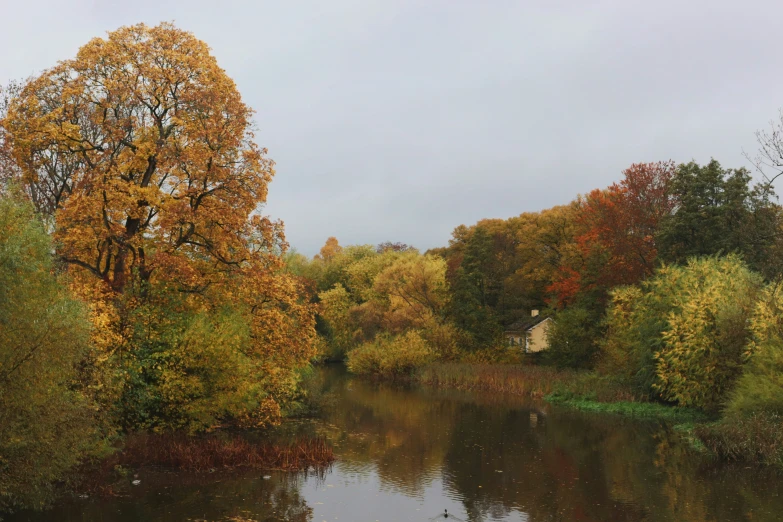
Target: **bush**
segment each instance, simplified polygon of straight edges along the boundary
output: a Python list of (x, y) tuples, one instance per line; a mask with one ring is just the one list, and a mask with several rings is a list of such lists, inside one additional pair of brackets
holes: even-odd
[[(668, 316), (668, 327), (663, 334), (663, 348), (653, 355), (656, 360), (656, 380), (654, 386), (664, 398), (682, 405), (714, 409), (721, 405), (741, 371), (742, 355), (749, 338), (748, 323), (761, 281), (760, 277), (752, 272), (735, 255), (724, 258), (708, 258), (690, 261), (686, 267), (671, 268), (671, 278), (682, 280), (675, 292), (674, 309)], [(667, 270), (658, 277), (666, 278)]]
[(417, 368), (436, 360), (436, 354), (419, 332), (412, 330), (397, 336), (380, 335), (373, 341), (365, 343), (348, 353), (347, 366), (352, 373), (361, 374), (392, 376), (409, 375)]
[(760, 412), (777, 413), (783, 415), (783, 345), (780, 340), (763, 343), (757, 346), (756, 351), (748, 363), (744, 366), (743, 372), (730, 396), (726, 406), (725, 412), (730, 418)]
[(281, 413), (279, 408), (268, 399), (267, 377), (255, 358), (248, 354), (250, 343), (250, 329), (246, 316), (239, 310), (227, 308), (219, 310), (191, 310), (176, 298), (171, 296), (159, 298), (135, 309), (131, 317), (134, 330), (131, 340), (133, 364), (128, 364), (128, 379), (120, 402), (126, 429), (155, 431), (184, 430), (190, 433), (208, 431), (226, 422), (251, 427), (277, 423)]
[(685, 406), (714, 409), (720, 406), (733, 386), (741, 371), (743, 355), (750, 333), (747, 326), (761, 282), (760, 277), (749, 270), (739, 258), (733, 255), (722, 258), (691, 259), (686, 266), (670, 266), (659, 269), (655, 276), (641, 285), (641, 289), (623, 288), (615, 290), (606, 320), (607, 338), (601, 343), (604, 355), (598, 368), (604, 373), (617, 375), (638, 393), (646, 393)]
[(600, 337), (600, 316), (594, 311), (582, 306), (577, 305), (566, 309), (559, 313), (548, 332), (549, 349), (544, 353), (543, 360), (560, 368), (589, 368), (593, 366), (598, 350), (597, 342)]
[(783, 415), (783, 290), (775, 283), (766, 289), (757, 304), (751, 322), (752, 338), (745, 355), (748, 360), (744, 367), (743, 372), (726, 406), (726, 415), (733, 417), (747, 415), (756, 412), (774, 413)]
[(434, 321), (429, 321), (425, 328), (420, 331), (421, 336), (425, 339), (436, 353), (439, 360), (453, 360), (460, 356), (460, 348), (467, 340), (467, 335), (450, 323), (438, 323)]

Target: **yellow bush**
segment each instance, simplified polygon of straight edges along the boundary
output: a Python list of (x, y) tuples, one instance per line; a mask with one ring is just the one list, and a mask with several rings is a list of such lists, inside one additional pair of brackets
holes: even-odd
[(435, 360), (438, 356), (419, 332), (413, 330), (397, 336), (378, 336), (374, 341), (365, 343), (348, 353), (347, 365), (350, 372), (358, 374), (371, 374), (388, 376), (409, 374), (416, 368), (427, 364)]
[(756, 305), (755, 310), (750, 322), (752, 337), (745, 354), (747, 361), (743, 369), (743, 373), (727, 404), (726, 413), (735, 416), (744, 416), (759, 412), (783, 414), (783, 289), (777, 284), (771, 284), (765, 289)]

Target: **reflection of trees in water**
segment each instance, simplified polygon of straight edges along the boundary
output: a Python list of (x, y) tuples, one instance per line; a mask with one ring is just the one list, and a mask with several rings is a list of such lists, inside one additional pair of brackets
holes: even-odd
[(204, 476), (205, 484), (199, 487), (189, 484), (172, 488), (171, 494), (176, 502), (172, 503), (172, 498), (149, 496), (144, 498), (143, 507), (149, 511), (149, 516), (140, 516), (131, 520), (153, 520), (162, 513), (168, 513), (169, 517), (160, 520), (185, 520), (201, 517), (205, 520), (214, 521), (240, 517), (262, 522), (309, 522), (314, 512), (300, 493), (300, 485), (303, 479), (302, 474), (276, 474), (271, 480), (265, 480), (258, 476), (253, 480), (249, 480), (247, 476), (230, 478), (216, 482)]
[(587, 521), (632, 521), (645, 520), (730, 521), (748, 519), (777, 520), (783, 506), (779, 491), (783, 476), (774, 470), (761, 471), (713, 464), (688, 449), (679, 435), (665, 424), (617, 417), (555, 410), (544, 416), (526, 407), (520, 400), (501, 396), (472, 396), (456, 392), (425, 390), (402, 390), (393, 386), (354, 380), (333, 383), (336, 405), (326, 416), (334, 426), (330, 436), (338, 445), (341, 466), (358, 469), (374, 468), (384, 486), (411, 496), (422, 496), (424, 487), (437, 479), (442, 479), (447, 496), (460, 498), (470, 521), (504, 518), (514, 511), (527, 513), (530, 521), (582, 520)]
[[(70, 521), (157, 522), (187, 520), (211, 522), (234, 520), (251, 520), (257, 522), (311, 522), (314, 513), (300, 492), (300, 485), (305, 477), (301, 474), (276, 474), (269, 480), (263, 480), (259, 473), (245, 474), (203, 474), (158, 472), (141, 470), (140, 477), (143, 483), (130, 491), (130, 498), (116, 498), (109, 501), (84, 501), (62, 505), (53, 511), (37, 513), (24, 513), (17, 519), (29, 522)], [(12, 516), (7, 522), (13, 522), (17, 518)]]
[(346, 469), (364, 470), (370, 467), (374, 468), (384, 488), (401, 492), (409, 496), (421, 496), (424, 488), (437, 478), (446, 446), (444, 441), (448, 439), (456, 404), (451, 401), (426, 398), (414, 391), (402, 392), (390, 386), (354, 380), (346, 387), (336, 392), (339, 396), (338, 405), (329, 415), (329, 421), (338, 427), (330, 436), (330, 440), (337, 448), (339, 456), (338, 465)]

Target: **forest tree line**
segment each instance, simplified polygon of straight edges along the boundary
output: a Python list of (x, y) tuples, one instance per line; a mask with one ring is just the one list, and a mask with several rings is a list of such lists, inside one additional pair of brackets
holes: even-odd
[[(405, 374), (435, 360), (474, 362), (521, 362), (594, 370), (638, 399), (655, 400), (714, 411), (725, 409), (739, 413), (763, 411), (783, 412), (783, 314), (783, 294), (779, 287), (783, 270), (783, 213), (773, 189), (774, 172), (755, 185), (748, 170), (725, 168), (713, 159), (708, 164), (663, 162), (634, 164), (622, 172), (622, 179), (605, 189), (597, 189), (565, 205), (506, 219), (488, 219), (455, 228), (448, 246), (422, 253), (402, 243), (343, 247), (332, 237), (312, 260), (293, 252), (285, 259), (289, 270), (309, 281), (319, 308), (318, 328), (322, 355), (346, 358), (349, 368), (358, 373)], [(553, 317), (547, 352), (527, 358), (519, 347), (505, 346), (503, 328), (535, 309)], [(772, 137), (761, 134), (762, 145), (770, 145)]]

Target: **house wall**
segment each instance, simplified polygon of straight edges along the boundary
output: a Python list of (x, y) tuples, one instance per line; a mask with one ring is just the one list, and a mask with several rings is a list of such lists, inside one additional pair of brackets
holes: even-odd
[(528, 339), (527, 352), (539, 352), (548, 348), (547, 332), (552, 321), (548, 319), (538, 324), (528, 331)]
[(506, 343), (511, 346), (523, 346), (525, 342), (525, 337), (523, 333), (512, 333), (514, 334), (507, 333), (505, 337), (506, 337)]

